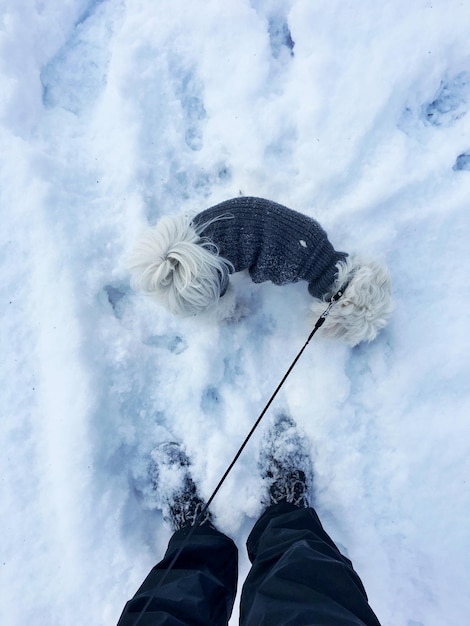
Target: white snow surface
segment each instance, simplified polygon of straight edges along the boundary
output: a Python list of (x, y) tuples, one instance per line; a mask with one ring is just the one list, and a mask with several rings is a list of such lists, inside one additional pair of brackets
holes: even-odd
[(1, 500), (0, 623), (5, 626), (110, 626), (164, 550), (170, 534), (159, 512), (146, 509), (135, 485), (152, 447), (170, 438), (185, 443), (201, 493), (207, 498), (311, 329), (306, 285), (254, 285), (244, 274), (234, 277), (237, 317), (221, 324), (177, 319), (130, 289), (125, 259), (138, 234), (162, 215), (202, 209), (239, 194), (267, 197), (319, 219), (337, 249), (383, 257), (390, 267), (396, 308), (388, 328), (375, 341), (352, 349), (315, 337), (213, 503), (217, 524), (240, 545), (241, 583), (248, 569), (243, 542), (262, 508), (257, 453), (265, 430), (279, 410), (288, 410), (308, 437), (315, 471), (315, 506), (328, 531), (353, 561), (381, 623), (387, 626), (440, 626), (466, 623), (470, 612), (470, 444), (469, 367), (470, 37), (470, 4), (454, 0), (320, 1), (298, 0), (3, 0), (0, 6), (1, 414)]

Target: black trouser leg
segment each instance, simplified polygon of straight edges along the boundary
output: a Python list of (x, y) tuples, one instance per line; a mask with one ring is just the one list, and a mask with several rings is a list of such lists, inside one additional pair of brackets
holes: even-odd
[[(196, 529), (170, 572), (166, 575), (166, 570), (189, 532), (189, 528), (179, 530), (172, 536), (164, 559), (153, 568), (135, 595), (126, 605), (117, 626), (133, 626), (140, 617), (139, 626), (155, 626), (159, 625), (178, 626), (188, 625), (201, 626), (226, 626), (230, 617), (236, 593), (238, 570), (238, 558), (237, 549), (233, 541), (209, 525), (205, 524)], [(151, 600), (143, 615), (140, 615), (150, 596)], [(165, 574), (166, 578), (160, 587), (159, 584)]]
[(381, 626), (367, 601), (367, 596), (361, 581), (349, 560), (341, 554), (322, 526), (316, 513), (312, 508), (304, 509), (285, 502), (268, 508), (256, 524), (247, 541), (248, 554), (252, 563), (252, 568), (243, 587), (240, 614), (241, 626), (300, 626), (304, 625), (329, 626)]

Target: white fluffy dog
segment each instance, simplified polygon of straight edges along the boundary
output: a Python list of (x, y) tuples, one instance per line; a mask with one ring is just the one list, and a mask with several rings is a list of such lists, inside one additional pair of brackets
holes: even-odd
[(335, 251), (318, 222), (304, 215), (268, 200), (250, 197), (239, 197), (214, 206), (192, 217), (186, 215), (162, 218), (154, 229), (149, 230), (135, 246), (129, 261), (133, 287), (152, 296), (170, 311), (180, 315), (196, 315), (219, 308), (227, 291), (230, 273), (247, 270), (254, 282), (270, 281), (278, 285), (305, 280), (313, 300), (311, 310), (316, 317), (322, 314), (330, 298), (340, 289), (346, 289), (341, 298), (332, 308), (321, 330), (324, 335), (342, 339), (353, 346), (364, 340), (371, 341), (386, 324), (392, 309), (389, 274), (385, 266), (377, 261), (366, 261), (357, 256)]

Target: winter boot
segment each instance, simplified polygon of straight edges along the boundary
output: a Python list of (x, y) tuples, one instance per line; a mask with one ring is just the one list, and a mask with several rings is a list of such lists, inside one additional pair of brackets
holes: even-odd
[[(189, 526), (193, 526), (206, 505), (198, 492), (197, 487), (190, 474), (190, 460), (179, 443), (173, 442), (166, 442), (155, 448), (150, 455), (149, 473), (155, 496), (155, 507), (162, 510), (164, 520), (169, 523), (173, 531)], [(212, 516), (207, 510), (202, 517), (197, 524), (212, 523)]]
[(306, 509), (309, 505), (308, 499), (309, 487), (312, 483), (313, 477), (312, 465), (305, 439), (299, 432), (293, 419), (287, 415), (281, 414), (277, 418), (274, 424), (268, 432), (259, 455), (259, 465), (263, 479), (266, 485), (267, 495), (263, 503), (268, 506), (283, 502), (287, 502)]

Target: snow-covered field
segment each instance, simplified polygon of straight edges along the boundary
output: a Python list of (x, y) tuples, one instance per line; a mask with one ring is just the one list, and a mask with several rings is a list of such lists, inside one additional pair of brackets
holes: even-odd
[[(144, 509), (136, 488), (148, 450), (170, 436), (185, 442), (203, 493), (207, 497), (310, 330), (307, 285), (254, 285), (243, 274), (235, 278), (240, 318), (218, 325), (174, 318), (130, 290), (124, 257), (143, 228), (165, 214), (199, 210), (240, 193), (268, 197), (319, 219), (337, 249), (384, 256), (392, 273), (396, 308), (391, 324), (375, 342), (352, 349), (315, 337), (266, 419), (281, 408), (289, 410), (309, 437), (316, 475), (316, 508), (327, 530), (351, 557), (365, 584), (371, 604), (384, 626), (442, 626), (466, 623), (470, 610), (470, 395), (469, 390), (470, 4), (454, 0), (328, 0), (101, 0), (2, 0), (0, 7), (1, 414), (0, 623), (5, 626), (105, 626), (115, 624), (124, 605), (164, 549), (170, 534), (158, 513)], [(260, 511), (256, 458), (262, 430), (249, 445), (213, 504), (219, 527), (234, 538), (240, 547), (242, 580), (248, 566), (242, 543)]]

